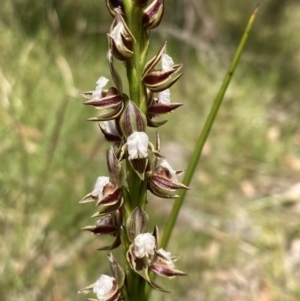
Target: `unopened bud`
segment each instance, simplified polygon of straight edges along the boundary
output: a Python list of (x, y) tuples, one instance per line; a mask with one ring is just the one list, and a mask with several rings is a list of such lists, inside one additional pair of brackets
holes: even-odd
[(127, 105), (123, 111), (120, 117), (120, 121), (119, 123), (122, 131), (126, 138), (127, 137), (131, 135), (133, 134), (131, 133), (138, 132), (144, 132), (146, 128), (146, 118), (145, 116), (135, 104), (130, 100), (129, 100)]

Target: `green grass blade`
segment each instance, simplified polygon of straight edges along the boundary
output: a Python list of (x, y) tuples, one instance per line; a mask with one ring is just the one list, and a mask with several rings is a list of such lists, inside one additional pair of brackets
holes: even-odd
[[(209, 114), (206, 121), (203, 129), (197, 142), (196, 147), (189, 164), (184, 178), (183, 183), (188, 186), (190, 183), (202, 152), (203, 147), (206, 141), (211, 129), (227, 89), (238, 63), (247, 41), (250, 32), (256, 16), (258, 11), (258, 7), (256, 7), (249, 20), (243, 35), (236, 52), (233, 58), (230, 66), (226, 74), (222, 84)], [(179, 198), (175, 202), (173, 208), (166, 225), (162, 239), (161, 244), (161, 248), (166, 248), (168, 243), (177, 218), (179, 212), (185, 198), (186, 190), (182, 190)]]

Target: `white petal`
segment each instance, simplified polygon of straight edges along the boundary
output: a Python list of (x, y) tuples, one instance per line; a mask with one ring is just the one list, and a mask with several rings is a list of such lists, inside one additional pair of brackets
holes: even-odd
[(110, 35), (117, 45), (123, 44), (122, 37), (121, 39), (121, 34), (124, 30), (124, 24), (123, 26), (122, 22), (118, 22), (118, 23), (111, 32)]
[(166, 258), (170, 260), (171, 260), (171, 253), (164, 250), (165, 249), (160, 248), (157, 252), (164, 256)]
[(170, 103), (170, 91), (171, 90), (167, 89), (159, 93), (158, 98), (158, 103), (162, 104), (166, 104)]
[(154, 254), (155, 242), (155, 237), (150, 233), (143, 233), (145, 234), (140, 234), (137, 236), (136, 237), (134, 241), (135, 249), (135, 256), (139, 258), (142, 258), (146, 256), (152, 255)]
[(176, 171), (174, 170), (173, 169), (170, 165), (167, 160), (163, 159), (160, 164), (160, 166), (168, 170), (170, 174), (172, 179), (175, 180), (177, 180)]
[(175, 266), (171, 258), (171, 253), (164, 250), (165, 249), (160, 248), (157, 252), (159, 253), (166, 258), (166, 263), (167, 263), (169, 267), (174, 268)]
[(103, 177), (98, 177), (93, 191), (92, 192), (92, 196), (98, 197), (99, 199), (102, 198), (103, 194), (103, 190), (106, 185), (110, 182), (109, 177), (105, 177), (101, 176)]
[(112, 277), (105, 275), (101, 275), (101, 276), (95, 283), (93, 288), (93, 292), (97, 295), (97, 298), (101, 300), (110, 292), (113, 287), (113, 281), (116, 280)]
[(101, 98), (102, 90), (95, 90), (92, 95), (92, 99), (97, 100), (95, 99), (100, 99)]
[(102, 90), (106, 85), (109, 81), (108, 79), (103, 76), (99, 77), (99, 78), (96, 83), (96, 88), (92, 95), (92, 98), (95, 99), (99, 99), (101, 98)]
[(148, 156), (147, 149), (148, 149), (149, 139), (146, 133), (142, 132), (133, 132), (127, 139), (128, 150), (129, 156), (130, 159), (145, 158)]
[(104, 121), (103, 123), (105, 132), (109, 134), (117, 136), (119, 135), (117, 131), (115, 122), (114, 120), (110, 120), (108, 121)]
[(162, 70), (164, 71), (172, 69), (174, 65), (174, 61), (173, 60), (170, 56), (166, 54), (162, 54)]
[(96, 83), (96, 88), (100, 88), (103, 89), (109, 81), (109, 79), (105, 78), (107, 77), (102, 76), (100, 77), (99, 78)]

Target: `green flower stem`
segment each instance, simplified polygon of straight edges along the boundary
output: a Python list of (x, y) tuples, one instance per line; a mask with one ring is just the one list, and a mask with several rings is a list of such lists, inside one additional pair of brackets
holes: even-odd
[(129, 85), (130, 98), (140, 109), (145, 114), (147, 110), (146, 99), (146, 89), (141, 79), (143, 70), (145, 65), (148, 51), (149, 39), (147, 31), (143, 27), (142, 20), (143, 22), (143, 9), (135, 6), (131, 0), (124, 0), (124, 6), (126, 17), (127, 25), (135, 40), (133, 47), (133, 54), (127, 62), (127, 66), (126, 66)]
[[(134, 5), (134, 1), (130, 0), (124, 0), (125, 17), (127, 25), (134, 38), (133, 53), (130, 59), (126, 63), (126, 68), (129, 87), (130, 98), (139, 108), (145, 115), (147, 111), (147, 97), (146, 88), (142, 81), (142, 74), (146, 63), (147, 53), (148, 53), (149, 37), (147, 32), (143, 27), (142, 23), (143, 17), (143, 9)], [(130, 211), (125, 211), (125, 218), (126, 220), (134, 209), (138, 206), (144, 208), (146, 203), (146, 198), (147, 180), (141, 180), (135, 171), (131, 166), (127, 157), (126, 161), (127, 181), (129, 193), (130, 205)], [(126, 272), (128, 280), (128, 294), (131, 301), (138, 301), (145, 300), (145, 291), (146, 281), (131, 269), (127, 267)]]
[[(145, 210), (146, 198), (147, 180), (142, 181), (137, 174), (133, 169), (127, 159), (126, 167), (127, 171), (127, 179), (129, 195), (125, 187), (126, 193), (122, 192), (124, 197), (126, 194), (126, 198), (131, 200), (130, 211), (126, 210), (125, 213), (125, 219), (126, 221), (134, 209), (139, 206)], [(124, 238), (122, 241), (124, 255), (126, 263), (126, 273), (128, 281), (128, 294), (130, 297), (130, 301), (137, 301), (144, 300), (145, 296), (145, 291), (146, 281), (139, 275), (132, 270), (129, 265), (126, 258), (126, 253), (129, 247), (129, 243), (126, 244), (126, 240)]]
[[(208, 116), (203, 129), (198, 140), (197, 144), (189, 164), (184, 178), (183, 183), (188, 186), (190, 183), (198, 163), (200, 157), (202, 152), (203, 147), (207, 139), (213, 124), (215, 120), (219, 109), (222, 103), (224, 96), (238, 63), (242, 53), (245, 47), (250, 32), (256, 16), (258, 11), (258, 7), (256, 7), (249, 20), (239, 45), (228, 70)], [(179, 198), (176, 200), (171, 213), (167, 222), (164, 232), (161, 243), (161, 248), (166, 248), (168, 243), (177, 218), (179, 212), (185, 198), (186, 190), (181, 190)]]

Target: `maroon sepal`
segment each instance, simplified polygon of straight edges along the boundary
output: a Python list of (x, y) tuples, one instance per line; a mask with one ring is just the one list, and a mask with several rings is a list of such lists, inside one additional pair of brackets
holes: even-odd
[(98, 221), (97, 222), (95, 226), (87, 226), (81, 229), (84, 230), (89, 231), (95, 234), (112, 235), (116, 235), (117, 231), (117, 229), (113, 222), (112, 216), (110, 215), (108, 215)]
[(172, 278), (176, 276), (186, 276), (187, 274), (179, 270), (170, 268), (166, 265), (162, 264), (153, 264), (150, 266), (150, 270), (155, 273), (161, 276), (167, 277), (168, 278)]
[(167, 44), (167, 42), (164, 42), (163, 46), (160, 49), (156, 56), (153, 57), (150, 61), (146, 63), (142, 76), (143, 79), (150, 71), (154, 69), (154, 68), (158, 63), (161, 59), (162, 55), (165, 51)]
[(106, 121), (110, 120), (115, 119), (122, 113), (123, 105), (124, 107), (123, 102), (122, 103), (112, 109), (111, 112), (107, 113), (108, 114), (101, 115), (97, 117), (89, 118), (88, 121), (92, 121), (97, 122), (102, 121)]
[(156, 103), (148, 107), (148, 112), (147, 112), (150, 116), (154, 116), (153, 117), (157, 115), (169, 113), (181, 106), (184, 104), (180, 103), (176, 103), (164, 104)]
[(176, 72), (177, 72), (182, 68), (183, 64), (176, 64), (178, 65), (174, 65), (171, 69), (163, 71), (164, 70), (153, 70), (147, 73), (148, 74), (143, 77), (143, 80), (147, 86), (151, 91), (158, 92), (151, 89), (149, 87), (157, 85), (157, 84), (165, 81), (169, 78)]
[(165, 256), (158, 251), (155, 251), (155, 255), (154, 259), (149, 267), (151, 271), (161, 276), (167, 277), (168, 278), (172, 278), (176, 276), (184, 276), (188, 274), (176, 269), (173, 263), (174, 259), (172, 257), (170, 258), (165, 257)]
[[(108, 109), (113, 108), (121, 104), (123, 100), (122, 96), (118, 93), (118, 91), (115, 87), (111, 87), (110, 89), (106, 91), (102, 91), (100, 99), (90, 99), (83, 103), (83, 104), (93, 106), (97, 109)], [(89, 98), (93, 96), (89, 94), (91, 93), (89, 92), (85, 92), (80, 94), (86, 98)]]
[(148, 189), (155, 195), (161, 198), (167, 198), (172, 199), (177, 198), (180, 196), (176, 194), (175, 194), (173, 190), (169, 190), (169, 191), (165, 189), (165, 190), (162, 189), (156, 185), (150, 180), (148, 185)]
[(92, 214), (92, 218), (97, 217), (105, 216), (106, 215), (114, 212), (119, 209), (120, 209), (123, 204), (123, 198), (120, 197), (116, 203), (112, 205), (105, 206), (101, 206), (99, 211), (93, 215)]
[(169, 88), (181, 77), (182, 73), (178, 73), (181, 69), (183, 65), (181, 64), (177, 64), (167, 70), (162, 70), (160, 67), (157, 71), (155, 68), (157, 64), (161, 61), (162, 56), (165, 51), (166, 47), (166, 42), (165, 42), (155, 57), (150, 60), (146, 65), (143, 72), (142, 77), (143, 82), (144, 82), (148, 89), (154, 92), (160, 92)]
[(184, 189), (189, 190), (190, 188), (183, 184), (176, 181), (172, 181), (164, 177), (162, 177), (157, 175), (153, 175), (151, 178), (152, 181), (158, 186), (162, 188), (168, 189), (171, 190)]
[(121, 245), (121, 239), (119, 233), (116, 236), (116, 237), (112, 245), (104, 247), (99, 248), (96, 250), (111, 250), (115, 249)]
[[(147, 82), (147, 80), (146, 78), (144, 82), (148, 89), (152, 90), (154, 92), (161, 92), (171, 87), (182, 75), (182, 73), (177, 74), (176, 76), (171, 76), (177, 73), (180, 69), (176, 69), (178, 70), (173, 71), (173, 73), (168, 77), (164, 80), (160, 81), (159, 78), (164, 77), (165, 77), (165, 74), (161, 74), (155, 78), (154, 75), (147, 79), (152, 79), (150, 80), (154, 82), (152, 84)], [(163, 71), (163, 73), (168, 73), (169, 71), (168, 69), (167, 71)]]
[(141, 159), (137, 159), (129, 160), (129, 164), (130, 163), (132, 167), (141, 179), (142, 180), (144, 180), (146, 168), (148, 163), (148, 158), (139, 158)]
[(164, 12), (164, 0), (154, 0), (145, 10), (143, 16), (143, 27), (149, 30), (156, 28), (160, 23)]
[(155, 128), (159, 127), (168, 122), (166, 121), (168, 120), (159, 121), (155, 121), (157, 122), (153, 121), (150, 117), (147, 117), (147, 126)]
[(96, 206), (102, 205), (105, 206), (111, 206), (117, 203), (121, 197), (121, 189), (117, 187), (114, 183), (110, 182), (105, 187), (103, 191), (103, 196), (96, 204)]

